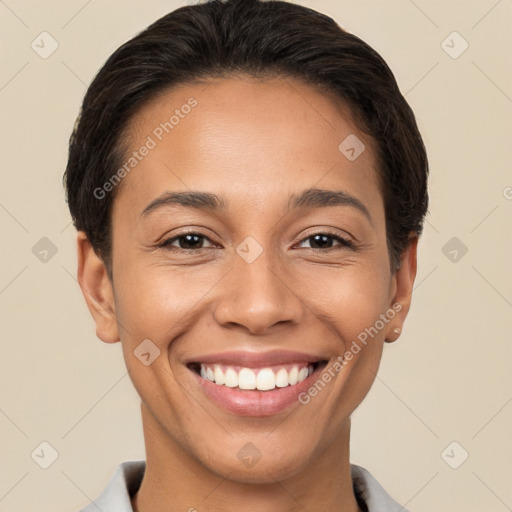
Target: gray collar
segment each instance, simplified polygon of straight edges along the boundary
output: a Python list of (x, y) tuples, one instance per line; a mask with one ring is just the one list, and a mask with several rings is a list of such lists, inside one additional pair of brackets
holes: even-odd
[[(97, 498), (79, 512), (133, 512), (131, 504), (131, 498), (139, 489), (145, 470), (145, 460), (134, 460), (121, 463), (116, 469), (107, 486)], [(365, 512), (409, 512), (391, 498), (369, 471), (360, 466), (351, 464), (351, 474), (355, 493), (361, 508), (367, 507)]]

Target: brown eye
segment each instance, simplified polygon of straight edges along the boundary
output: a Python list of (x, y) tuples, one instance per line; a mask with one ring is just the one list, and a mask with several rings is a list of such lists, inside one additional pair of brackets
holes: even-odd
[(314, 249), (329, 249), (337, 247), (331, 242), (335, 241), (339, 242), (338, 247), (353, 247), (352, 242), (336, 234), (326, 233), (319, 233), (310, 236), (304, 239), (301, 243), (302, 243), (308, 240), (311, 240), (309, 248)]
[[(207, 237), (198, 233), (186, 233), (166, 240), (162, 242), (159, 246), (160, 247), (172, 249), (193, 250), (198, 250), (206, 248), (202, 246), (204, 241), (210, 242)], [(174, 244), (177, 242), (177, 245)]]

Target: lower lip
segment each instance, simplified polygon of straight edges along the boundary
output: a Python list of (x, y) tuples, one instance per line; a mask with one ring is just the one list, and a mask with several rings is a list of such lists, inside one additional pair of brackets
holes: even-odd
[(198, 375), (194, 370), (188, 368), (195, 377), (198, 383), (208, 397), (223, 409), (240, 416), (261, 417), (269, 416), (277, 414), (283, 411), (292, 405), (300, 403), (298, 398), (300, 394), (306, 391), (317, 378), (324, 366), (323, 364), (304, 380), (294, 385), (267, 391), (251, 390), (241, 390), (223, 385), (219, 385)]

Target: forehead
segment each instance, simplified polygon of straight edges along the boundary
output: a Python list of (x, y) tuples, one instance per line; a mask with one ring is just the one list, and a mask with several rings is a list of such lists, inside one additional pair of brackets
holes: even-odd
[[(346, 190), (353, 195), (367, 198), (369, 209), (382, 208), (372, 141), (358, 130), (352, 120), (350, 110), (339, 101), (311, 86), (290, 78), (257, 79), (245, 77), (217, 79), (201, 84), (183, 84), (158, 95), (136, 114), (130, 123), (127, 140), (129, 147), (124, 164), (130, 160), (134, 165), (125, 165), (127, 171), (114, 206), (118, 210), (125, 204), (140, 213), (148, 203), (163, 192), (171, 190), (209, 190), (233, 202), (239, 201), (259, 208), (290, 199), (288, 195), (311, 187)], [(347, 158), (345, 140), (364, 144), (364, 150), (355, 160)], [(362, 146), (354, 148), (359, 152)]]

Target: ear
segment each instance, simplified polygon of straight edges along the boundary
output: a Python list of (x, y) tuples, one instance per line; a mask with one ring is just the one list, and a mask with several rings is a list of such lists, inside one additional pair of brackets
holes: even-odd
[(391, 300), (389, 305), (396, 313), (392, 320), (386, 326), (386, 331), (385, 342), (391, 342), (396, 341), (401, 333), (404, 322), (410, 308), (413, 288), (417, 270), (417, 253), (418, 237), (415, 233), (411, 233), (408, 246), (404, 250), (401, 255), (400, 262), (400, 266), (392, 278), (392, 287)]
[(78, 281), (90, 312), (96, 324), (96, 335), (103, 341), (107, 343), (113, 343), (120, 340), (115, 313), (115, 302), (112, 284), (109, 278), (105, 265), (95, 252), (84, 231), (79, 231), (77, 237), (78, 271)]

